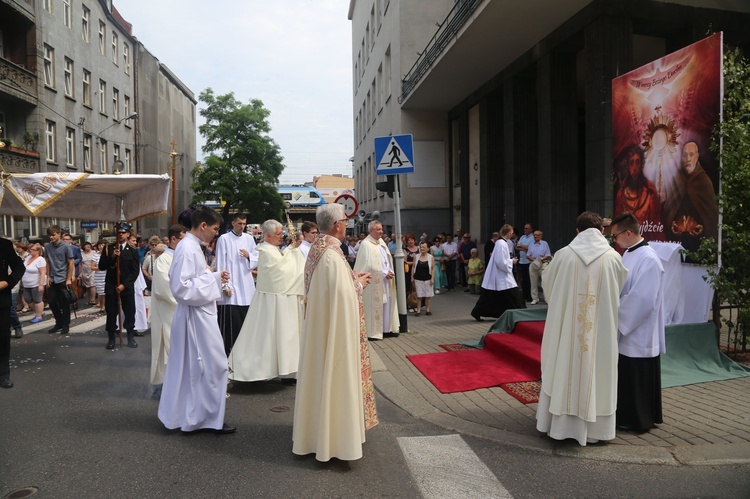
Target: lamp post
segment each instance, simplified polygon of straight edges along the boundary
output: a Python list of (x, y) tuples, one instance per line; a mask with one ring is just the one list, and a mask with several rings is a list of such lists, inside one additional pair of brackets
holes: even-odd
[(171, 162), (172, 191), (171, 196), (171, 225), (175, 225), (177, 216), (176, 211), (176, 190), (177, 186), (176, 179), (176, 158), (178, 155), (175, 149), (176, 143), (174, 140), (171, 142), (172, 150), (170, 154)]
[(114, 121), (114, 122), (102, 130), (97, 133), (96, 136), (100, 139), (102, 133), (110, 128), (115, 125), (120, 124), (124, 121), (134, 118), (138, 116), (138, 112), (133, 112), (128, 116), (119, 120)]

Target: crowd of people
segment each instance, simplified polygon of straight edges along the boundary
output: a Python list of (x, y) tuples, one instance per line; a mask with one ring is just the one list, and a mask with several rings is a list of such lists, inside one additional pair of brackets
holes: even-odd
[[(554, 256), (541, 231), (526, 223), (519, 238), (511, 225), (505, 225), (484, 244), (484, 262), (470, 234), (454, 234), (385, 236), (380, 221), (370, 221), (366, 232), (347, 238), (343, 207), (334, 203), (317, 208), (317, 223), (306, 222), (298, 229), (288, 224), (286, 241), (283, 224), (273, 219), (263, 223), (260, 243), (246, 232), (246, 215), (235, 214), (229, 231), (220, 235), (221, 217), (210, 208), (187, 209), (164, 237), (137, 238), (128, 224), (118, 226), (116, 243), (77, 244), (55, 224), (47, 229), (50, 243), (0, 245), (7, 270), (0, 279), (0, 309), (11, 309), (0, 317), (0, 332), (8, 331), (0, 343), (0, 387), (11, 388), (8, 366), (10, 327), (23, 334), (15, 309), (16, 294), (22, 312), (33, 310), (32, 324), (44, 321), (45, 298), (55, 320), (49, 333), (69, 334), (72, 290), (106, 314), (107, 350), (115, 350), (117, 333), (127, 333), (127, 348), (139, 347), (135, 339), (145, 327), (144, 297), (151, 295), (152, 382), (159, 404), (158, 417), (167, 428), (189, 433), (208, 431), (224, 434), (237, 430), (223, 421), (229, 383), (279, 379), (297, 385), (292, 452), (315, 455), (318, 460), (361, 458), (365, 431), (378, 423), (367, 342), (399, 337), (400, 320), (396, 304), (396, 279), (403, 279), (408, 292), (417, 296), (410, 313), (432, 315), (431, 298), (459, 287), (479, 297), (471, 314), (478, 321), (549, 300), (542, 350), (542, 384), (536, 426), (554, 438), (573, 438), (582, 443), (614, 438), (615, 426), (644, 431), (661, 422), (659, 354), (664, 352), (662, 265), (640, 235), (638, 218), (628, 212), (616, 217), (612, 225), (613, 241), (627, 253), (621, 258), (604, 236), (601, 216), (587, 211), (577, 221), (578, 237)], [(404, 255), (403, 267), (394, 265), (399, 243)]]

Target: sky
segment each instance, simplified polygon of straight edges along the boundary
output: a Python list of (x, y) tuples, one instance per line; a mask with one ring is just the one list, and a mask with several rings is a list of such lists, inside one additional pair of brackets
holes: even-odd
[[(159, 61), (167, 66), (194, 93), (196, 100), (201, 92), (210, 86), (218, 96), (231, 92), (244, 104), (259, 98), (270, 112), (271, 136), (280, 147), (285, 168), (280, 177), (280, 184), (302, 184), (321, 174), (352, 174), (350, 159), (353, 155), (351, 36), (351, 22), (346, 18), (350, 0), (165, 0), (114, 0), (114, 5), (127, 22), (133, 24), (133, 34)], [(196, 130), (198, 161), (206, 156), (201, 150), (204, 140)], [(197, 114), (198, 126), (204, 122)]]

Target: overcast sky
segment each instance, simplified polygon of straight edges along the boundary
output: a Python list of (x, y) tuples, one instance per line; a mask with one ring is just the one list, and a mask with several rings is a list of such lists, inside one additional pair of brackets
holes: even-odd
[[(271, 137), (279, 144), (286, 168), (280, 178), (281, 183), (299, 184), (312, 180), (313, 175), (332, 173), (352, 174), (349, 159), (353, 155), (352, 126), (351, 25), (347, 18), (348, 0), (154, 0), (114, 0), (114, 5), (126, 20), (133, 24), (133, 33), (158, 60), (168, 67), (197, 95), (210, 86), (218, 96), (231, 92), (245, 105), (255, 98), (260, 99), (270, 111)], [(197, 159), (202, 160), (202, 137), (196, 131), (198, 144)]]

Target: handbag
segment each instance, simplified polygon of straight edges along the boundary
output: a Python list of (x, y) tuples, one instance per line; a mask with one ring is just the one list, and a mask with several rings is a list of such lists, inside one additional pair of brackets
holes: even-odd
[(75, 292), (69, 287), (65, 287), (63, 290), (63, 295), (66, 300), (69, 304), (71, 309), (77, 309), (77, 304), (78, 298)]
[(417, 306), (419, 300), (416, 294), (416, 292), (414, 288), (412, 288), (407, 296), (407, 307), (409, 308), (413, 308)]

